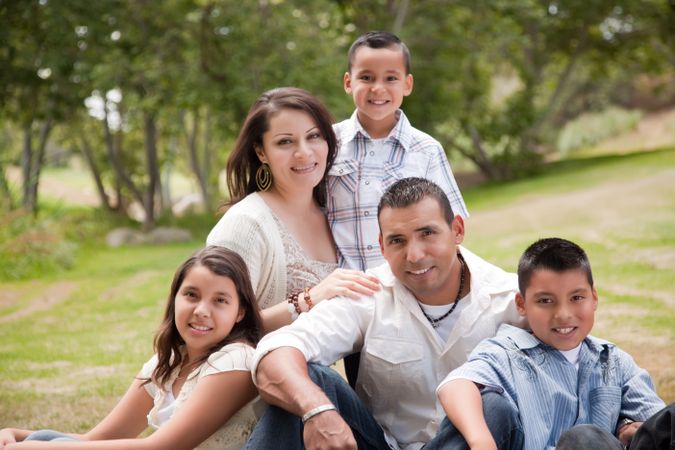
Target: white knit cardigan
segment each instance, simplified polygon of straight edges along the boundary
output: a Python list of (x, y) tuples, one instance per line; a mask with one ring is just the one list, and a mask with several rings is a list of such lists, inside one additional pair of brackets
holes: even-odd
[(258, 193), (252, 193), (231, 207), (227, 211), (211, 231), (206, 240), (206, 244), (226, 247), (238, 253), (245, 260), (251, 277), (251, 281), (261, 310), (285, 300), (287, 277), (286, 257), (282, 240), (277, 224), (271, 210)]

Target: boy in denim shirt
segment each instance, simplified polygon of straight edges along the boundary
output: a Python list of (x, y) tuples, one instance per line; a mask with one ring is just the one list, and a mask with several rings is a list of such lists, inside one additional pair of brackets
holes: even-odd
[[(477, 346), (465, 364), (452, 371), (440, 385), (437, 393), (449, 419), (471, 448), (522, 448), (526, 449), (571, 448), (583, 441), (584, 448), (603, 449), (621, 449), (630, 442), (642, 423), (664, 407), (647, 372), (637, 366), (631, 357), (611, 343), (589, 335), (593, 325), (598, 299), (588, 258), (579, 246), (565, 239), (550, 238), (537, 241), (528, 248), (520, 259), (518, 270), (520, 292), (516, 294), (518, 312), (528, 320), (532, 332), (502, 324), (495, 338), (487, 339)], [(510, 406), (510, 430), (495, 430), (494, 423), (505, 422), (494, 410), (483, 411), (481, 395), (497, 391)]]

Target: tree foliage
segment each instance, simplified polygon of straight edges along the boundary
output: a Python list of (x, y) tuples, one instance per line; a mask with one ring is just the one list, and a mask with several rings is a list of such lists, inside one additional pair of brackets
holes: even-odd
[[(411, 49), (415, 87), (404, 107), (413, 124), (440, 139), (451, 157), (470, 159), (485, 176), (495, 179), (517, 176), (535, 167), (550, 148), (563, 124), (586, 110), (598, 109), (611, 102), (626, 102), (626, 88), (638, 75), (661, 74), (671, 81), (675, 70), (675, 13), (672, 3), (656, 0), (569, 1), (535, 0), (371, 0), (260, 0), (242, 3), (231, 0), (108, 0), (98, 1), (14, 0), (0, 3), (0, 119), (20, 132), (21, 149), (10, 151), (3, 137), (0, 161), (0, 192), (10, 192), (3, 168), (10, 163), (21, 164), (24, 182), (20, 204), (34, 212), (37, 207), (37, 190), (47, 142), (55, 137), (85, 159), (104, 207), (125, 214), (130, 203), (142, 206), (145, 227), (152, 227), (158, 214), (170, 214), (169, 174), (176, 169), (192, 176), (206, 206), (213, 209), (218, 202), (217, 178), (227, 152), (252, 101), (264, 90), (290, 84), (310, 90), (325, 102), (339, 120), (350, 114), (354, 105), (341, 89), (347, 48), (357, 35), (371, 29), (387, 29), (399, 34)], [(4, 209), (18, 206), (7, 196)]]

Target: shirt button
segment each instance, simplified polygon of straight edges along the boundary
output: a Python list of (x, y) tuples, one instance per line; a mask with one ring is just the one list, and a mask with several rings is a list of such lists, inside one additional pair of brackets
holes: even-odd
[(372, 250), (373, 246), (372, 245), (368, 245), (367, 248), (367, 250)]
[(365, 185), (369, 185), (370, 183), (369, 179), (368, 181), (367, 179), (365, 182)]
[(339, 173), (342, 174), (344, 170), (343, 169), (339, 169)]
[(365, 211), (364, 214), (365, 216), (369, 216), (369, 211)]
[(370, 153), (370, 156), (374, 156), (374, 151), (370, 151), (369, 155)]

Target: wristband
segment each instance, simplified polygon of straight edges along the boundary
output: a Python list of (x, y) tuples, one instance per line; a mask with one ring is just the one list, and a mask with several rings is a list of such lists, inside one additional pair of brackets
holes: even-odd
[(320, 405), (312, 409), (305, 413), (302, 417), (302, 422), (303, 424), (313, 417), (324, 412), (338, 409), (332, 404), (323, 404), (325, 405)]

